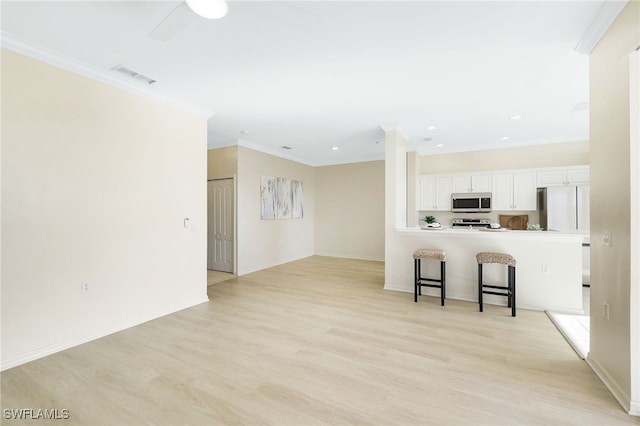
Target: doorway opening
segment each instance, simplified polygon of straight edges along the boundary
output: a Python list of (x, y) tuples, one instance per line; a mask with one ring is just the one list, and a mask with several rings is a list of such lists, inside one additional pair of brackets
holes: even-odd
[(234, 179), (229, 177), (224, 179), (215, 179), (207, 181), (207, 265), (208, 273), (207, 284), (214, 284), (234, 277), (235, 269), (235, 200)]

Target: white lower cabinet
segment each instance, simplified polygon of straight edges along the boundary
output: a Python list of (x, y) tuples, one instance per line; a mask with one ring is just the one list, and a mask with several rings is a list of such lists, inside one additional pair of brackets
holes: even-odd
[(426, 211), (435, 210), (451, 210), (452, 177), (446, 176), (435, 176), (425, 175), (419, 177), (417, 199), (418, 210)]
[(529, 211), (536, 210), (536, 195), (537, 191), (536, 182), (536, 172), (523, 172), (521, 173), (512, 173), (494, 174), (492, 180), (492, 210), (503, 211), (507, 211), (511, 210), (518, 211)]

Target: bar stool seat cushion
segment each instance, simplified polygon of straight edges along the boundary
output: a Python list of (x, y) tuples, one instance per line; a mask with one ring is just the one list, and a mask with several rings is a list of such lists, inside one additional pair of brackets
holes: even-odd
[(442, 261), (446, 261), (446, 252), (441, 249), (417, 249), (413, 254), (413, 259), (421, 259), (426, 258), (438, 260)]
[(508, 254), (504, 253), (494, 252), (481, 252), (476, 255), (476, 259), (478, 264), (489, 263), (495, 263), (516, 267), (516, 259), (512, 256)]

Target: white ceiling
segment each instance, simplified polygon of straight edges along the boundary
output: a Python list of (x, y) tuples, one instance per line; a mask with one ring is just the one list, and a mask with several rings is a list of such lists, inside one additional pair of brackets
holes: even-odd
[[(180, 2), (80, 1), (2, 2), (2, 35), (69, 57), (124, 79), (110, 69), (119, 64), (157, 80), (150, 90), (216, 112), (209, 120), (209, 148), (238, 143), (314, 165), (381, 159), (384, 153), (382, 126), (397, 128), (409, 139), (409, 148), (427, 154), (572, 141), (588, 139), (588, 111), (571, 111), (578, 104), (588, 102), (588, 57), (573, 50), (601, 8), (602, 1), (537, 2), (429, 1), (398, 2), (364, 1), (230, 2), (228, 15), (220, 20), (193, 19), (189, 26), (164, 43), (147, 36)], [(516, 113), (524, 118), (510, 120)]]

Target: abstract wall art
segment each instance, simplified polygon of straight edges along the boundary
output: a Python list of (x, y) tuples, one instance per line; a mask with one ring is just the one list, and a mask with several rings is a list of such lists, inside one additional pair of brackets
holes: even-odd
[(291, 195), (292, 203), (291, 207), (292, 211), (292, 219), (298, 219), (303, 218), (304, 213), (303, 204), (303, 185), (302, 181), (293, 180), (291, 183)]
[(275, 219), (276, 203), (276, 178), (268, 176), (262, 176), (261, 179), (260, 195), (261, 199), (261, 209), (260, 213), (263, 220)]
[(283, 178), (277, 178), (276, 189), (277, 196), (276, 207), (276, 217), (279, 219), (291, 219), (291, 180)]
[(260, 215), (262, 220), (283, 219), (302, 219), (304, 216), (304, 199), (303, 182), (279, 177), (261, 176), (260, 189)]

